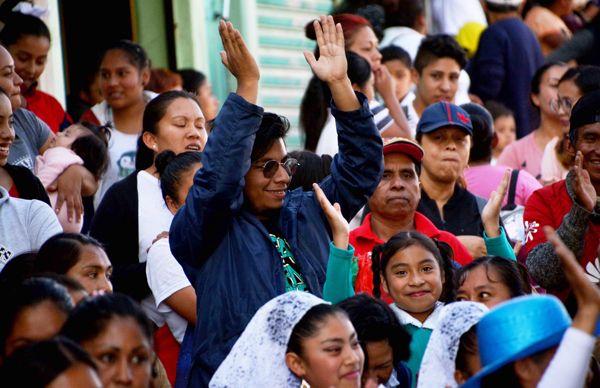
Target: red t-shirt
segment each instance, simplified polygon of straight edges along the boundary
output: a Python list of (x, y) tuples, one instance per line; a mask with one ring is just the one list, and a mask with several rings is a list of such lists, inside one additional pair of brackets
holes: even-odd
[(26, 94), (25, 98), (27, 102), (27, 109), (31, 111), (35, 114), (50, 127), (53, 132), (56, 133), (65, 128), (73, 122), (69, 115), (65, 111), (59, 102), (52, 96), (46, 93), (36, 89), (35, 89), (30, 93)]
[[(373, 274), (371, 268), (371, 255), (373, 248), (377, 245), (385, 243), (373, 231), (371, 225), (371, 214), (368, 214), (363, 221), (362, 225), (350, 232), (349, 242), (355, 249), (355, 255), (358, 260), (358, 271), (356, 279), (355, 288), (355, 293), (364, 292), (372, 295), (373, 287)], [(473, 258), (467, 250), (457, 238), (452, 234), (448, 232), (439, 230), (428, 218), (419, 212), (415, 212), (414, 219), (414, 230), (434, 239), (434, 238), (449, 244), (453, 251), (455, 261), (462, 265), (472, 262)], [(391, 298), (382, 289), (382, 299), (387, 303), (392, 303)]]

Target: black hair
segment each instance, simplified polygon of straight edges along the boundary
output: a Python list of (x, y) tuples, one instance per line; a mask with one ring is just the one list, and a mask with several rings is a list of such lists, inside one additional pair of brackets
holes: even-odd
[(476, 332), (477, 325), (475, 324), (467, 331), (461, 335), (456, 356), (455, 364), (456, 370), (464, 372), (476, 372), (469, 370), (467, 363), (467, 356), (478, 356), (479, 352), (478, 349), (477, 330)]
[(389, 45), (379, 50), (382, 56), (381, 62), (384, 64), (389, 61), (398, 60), (404, 64), (408, 69), (412, 69), (412, 61), (409, 53), (401, 47), (393, 45)]
[(514, 117), (514, 112), (509, 108), (501, 102), (493, 100), (488, 100), (484, 105), (489, 112), (492, 116), (494, 120), (498, 119), (500, 117), (509, 116)]
[(146, 105), (143, 116), (143, 129), (137, 141), (137, 148), (135, 164), (137, 172), (143, 170), (153, 165), (155, 158), (154, 152), (144, 143), (143, 138), (144, 133), (148, 132), (158, 136), (159, 128), (159, 123), (166, 113), (170, 105), (179, 98), (184, 98), (192, 100), (200, 107), (199, 103), (195, 96), (189, 92), (176, 90), (163, 93), (157, 96)]
[(398, 320), (395, 314), (387, 304), (364, 293), (360, 293), (339, 303), (337, 305), (347, 313), (356, 331), (366, 358), (368, 355), (366, 349), (366, 344), (372, 342), (377, 342), (387, 340), (393, 352), (394, 365), (396, 365), (401, 361), (407, 361), (410, 356), (410, 347), (411, 337), (404, 327)]
[(348, 68), (347, 69), (348, 78), (349, 78), (352, 84), (355, 84), (362, 88), (367, 83), (370, 78), (372, 74), (371, 66), (368, 61), (361, 56), (355, 53), (350, 51), (346, 51), (346, 56)]
[(600, 67), (589, 65), (582, 65), (575, 67), (569, 68), (561, 78), (559, 84), (566, 81), (572, 81), (577, 87), (582, 95), (600, 89)]
[(109, 162), (108, 147), (108, 141), (110, 137), (110, 131), (107, 126), (98, 126), (89, 122), (82, 122), (77, 124), (87, 129), (91, 134), (82, 136), (75, 139), (71, 145), (71, 150), (81, 158), (84, 162), (83, 166), (98, 180), (104, 174), (108, 167)]
[(7, 358), (0, 371), (0, 381), (8, 386), (14, 387), (19, 386), (31, 388), (42, 388), (47, 386), (60, 375), (77, 364), (83, 364), (97, 372), (97, 367), (89, 354), (70, 339), (62, 337), (56, 337), (50, 339), (30, 344), (15, 351), (11, 356)]
[(289, 184), (288, 189), (293, 190), (299, 187), (302, 187), (303, 191), (312, 191), (312, 184), (320, 182), (332, 173), (331, 172), (332, 156), (326, 154), (319, 156), (313, 152), (304, 150), (305, 151), (293, 151), (287, 154), (290, 157), (299, 161), (299, 165)]
[(466, 52), (451, 35), (439, 34), (426, 37), (422, 40), (414, 60), (414, 67), (419, 74), (421, 74), (424, 68), (433, 62), (443, 58), (449, 58), (455, 60), (461, 69), (465, 67), (467, 60)]
[(61, 274), (65, 274), (79, 261), (82, 249), (85, 245), (92, 245), (104, 251), (102, 244), (92, 237), (78, 233), (59, 233), (49, 238), (39, 249), (36, 260), (36, 267), (39, 272), (45, 272)]
[(6, 340), (12, 331), (13, 326), (19, 315), (25, 310), (45, 302), (50, 302), (67, 317), (73, 308), (73, 302), (66, 288), (52, 280), (40, 277), (28, 279), (19, 285), (10, 290), (10, 295), (5, 293), (6, 297), (0, 299), (0, 305), (3, 316), (0, 320), (0, 354), (5, 355), (6, 345)]
[(131, 318), (135, 320), (144, 335), (152, 346), (153, 340), (153, 329), (152, 324), (138, 304), (128, 296), (123, 294), (114, 293), (112, 294), (106, 294), (85, 299), (74, 308), (61, 330), (61, 334), (71, 339), (80, 344), (85, 341), (92, 340), (102, 334), (112, 319), (117, 318)]
[(552, 67), (557, 66), (562, 67), (566, 67), (567, 65), (566, 63), (557, 61), (553, 61), (544, 64), (537, 69), (532, 78), (530, 86), (531, 93), (530, 98), (530, 102), (535, 109), (539, 111), (539, 106), (535, 105), (531, 96), (532, 95), (539, 95), (540, 91), (541, 82), (544, 74)]
[(529, 276), (525, 267), (518, 262), (510, 260), (497, 256), (482, 256), (461, 267), (456, 271), (455, 284), (456, 289), (463, 285), (469, 273), (473, 270), (481, 266), (485, 268), (488, 279), (490, 279), (490, 268), (494, 269), (499, 278), (494, 280), (505, 285), (509, 290), (511, 298), (532, 293)]
[(263, 116), (261, 123), (257, 132), (251, 153), (251, 161), (253, 162), (265, 155), (278, 139), (284, 139), (289, 129), (290, 124), (286, 117), (278, 115), (274, 113), (266, 112)]
[(29, 36), (44, 37), (51, 41), (50, 31), (45, 23), (38, 17), (17, 12), (10, 12), (4, 26), (0, 32), (0, 43), (7, 48), (20, 40), (23, 36)]
[(468, 113), (471, 119), (473, 129), (472, 140), (472, 146), (469, 157), (469, 163), (491, 160), (493, 144), (495, 138), (493, 117), (483, 106), (472, 103), (468, 103), (460, 106), (462, 108)]
[[(481, 382), (480, 388), (493, 388), (516, 387), (521, 387), (520, 380), (514, 368), (515, 362), (513, 361), (503, 366), (497, 370), (484, 377)], [(548, 357), (548, 351), (556, 347), (551, 347), (526, 357), (521, 357), (520, 359), (530, 358), (541, 367), (543, 361)]]
[(9, 290), (13, 288), (32, 276), (37, 272), (36, 265), (37, 252), (26, 252), (11, 258), (6, 264), (0, 272), (0, 286), (2, 289)]
[(110, 51), (115, 50), (119, 50), (123, 52), (128, 58), (130, 63), (134, 66), (140, 71), (151, 67), (150, 60), (146, 52), (142, 46), (129, 40), (125, 39), (121, 39), (109, 45), (104, 51), (103, 58)]
[(191, 151), (187, 151), (177, 155), (172, 151), (166, 150), (156, 156), (155, 165), (160, 178), (160, 183), (162, 194), (164, 201), (168, 196), (177, 203), (181, 203), (186, 198), (178, 198), (177, 192), (181, 184), (182, 175), (190, 170), (194, 166), (201, 163), (201, 152)]
[(400, 232), (389, 239), (386, 243), (375, 246), (372, 252), (373, 294), (376, 298), (381, 298), (381, 276), (385, 277), (385, 270), (391, 258), (398, 252), (412, 246), (420, 246), (431, 253), (438, 263), (444, 283), (440, 301), (447, 303), (454, 300), (454, 293), (452, 285), (452, 281), (454, 273), (452, 257), (452, 250), (448, 244), (435, 240), (433, 240), (421, 233), (413, 231), (411, 232)]
[(393, 27), (397, 26), (414, 28), (417, 18), (425, 14), (425, 5), (423, 0), (398, 0), (393, 2), (393, 9), (387, 8), (386, 11), (386, 27)]
[(183, 84), (183, 89), (188, 92), (196, 94), (198, 90), (206, 81), (206, 76), (202, 73), (193, 69), (182, 69), (177, 71), (182, 78)]
[(83, 285), (78, 281), (76, 279), (63, 274), (53, 273), (43, 273), (39, 275), (35, 275), (36, 277), (38, 276), (52, 280), (66, 288), (69, 293), (74, 292), (82, 292), (87, 293), (87, 291)]
[(304, 349), (302, 345), (305, 340), (315, 335), (325, 321), (330, 317), (342, 314), (341, 315), (347, 318), (346, 312), (339, 307), (324, 303), (316, 305), (309, 309), (293, 328), (288, 344), (286, 352), (287, 353), (293, 352), (300, 356), (304, 355)]
[(329, 89), (326, 84), (321, 81), (318, 77), (313, 76), (309, 81), (301, 102), (299, 117), (300, 127), (303, 131), (305, 136), (305, 140), (304, 149), (311, 151), (315, 151), (324, 126), (328, 117), (328, 108), (332, 97)]

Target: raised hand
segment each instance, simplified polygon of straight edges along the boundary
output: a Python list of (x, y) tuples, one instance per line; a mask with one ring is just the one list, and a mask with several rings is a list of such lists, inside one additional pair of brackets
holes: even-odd
[(221, 20), (219, 24), (219, 31), (224, 49), (220, 54), (222, 62), (225, 66), (237, 80), (238, 84), (237, 93), (246, 100), (252, 103), (256, 103), (258, 91), (258, 81), (260, 77), (260, 73), (256, 61), (249, 51), (239, 31), (233, 27), (232, 23)]
[(306, 51), (304, 54), (306, 60), (317, 77), (328, 84), (347, 80), (347, 62), (345, 54), (344, 38), (342, 28), (340, 24), (334, 25), (333, 16), (321, 16), (319, 20), (314, 20), (314, 25), (320, 56), (317, 61), (312, 52)]
[(587, 210), (591, 212), (593, 211), (596, 203), (596, 196), (597, 194), (594, 187), (591, 182), (589, 174), (582, 166), (582, 162), (583, 156), (581, 152), (577, 151), (575, 162), (573, 169), (574, 173), (574, 190), (578, 204), (585, 208)]
[(341, 212), (340, 205), (336, 203), (332, 205), (317, 183), (313, 183), (313, 189), (320, 205), (327, 218), (332, 231), (334, 245), (340, 249), (347, 249), (349, 241), (349, 225), (347, 220), (343, 216)]
[(571, 287), (576, 299), (578, 310), (573, 320), (573, 326), (581, 330), (593, 335), (598, 321), (598, 316), (600, 313), (600, 291), (594, 283), (590, 282), (582, 268), (576, 259), (573, 253), (564, 243), (553, 228), (545, 225), (544, 230), (547, 240), (553, 245), (555, 252), (560, 259), (563, 267), (564, 274)]
[(489, 238), (499, 237), (500, 233), (500, 227), (499, 218), (503, 200), (506, 195), (509, 184), (511, 174), (511, 170), (507, 168), (501, 181), (496, 190), (491, 193), (488, 201), (481, 213), (481, 217), (485, 232)]

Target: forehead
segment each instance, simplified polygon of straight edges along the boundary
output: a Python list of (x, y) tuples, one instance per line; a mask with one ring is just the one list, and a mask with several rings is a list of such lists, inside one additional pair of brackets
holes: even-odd
[(378, 42), (378, 40), (372, 29), (368, 26), (362, 26), (364, 27), (359, 27), (354, 34), (350, 38), (352, 42), (368, 42), (373, 41)]
[(190, 98), (179, 97), (171, 101), (171, 102), (166, 111), (166, 116), (170, 117), (179, 116), (191, 116), (194, 118), (203, 118), (202, 112), (197, 102)]
[(394, 167), (401, 169), (408, 169), (415, 170), (415, 164), (413, 160), (405, 154), (398, 152), (394, 152), (384, 155), (384, 167), (387, 169)]
[(393, 71), (407, 71), (411, 70), (405, 65), (405, 63), (398, 59), (392, 59), (382, 63)]
[(456, 127), (452, 126), (445, 126), (447, 127), (442, 127), (436, 130), (429, 133), (427, 133), (422, 136), (427, 137), (428, 137), (436, 135), (449, 136), (458, 136), (465, 137), (469, 136), (465, 131)]
[(287, 155), (287, 150), (283, 138), (277, 138), (273, 144), (262, 157), (261, 157), (256, 161), (277, 160), (282, 161)]
[(438, 58), (432, 61), (423, 68), (423, 72), (439, 72), (456, 74), (460, 73), (461, 68), (457, 61), (451, 58), (447, 57), (441, 57), (443, 58)]
[(572, 79), (561, 82), (558, 86), (558, 92), (561, 97), (569, 97), (573, 100), (579, 99), (582, 95), (580, 90), (578, 86), (574, 83)]
[(8, 66), (13, 66), (14, 62), (11, 55), (7, 49), (1, 46), (0, 47), (0, 68), (2, 68)]
[(34, 35), (23, 35), (10, 47), (13, 48), (28, 50), (41, 50), (47, 52), (50, 47), (50, 42), (48, 38), (44, 36)]
[(5, 95), (7, 94), (1, 93), (0, 94), (0, 113), (5, 116), (8, 116), (12, 114), (12, 108), (11, 103), (9, 97)]
[(129, 54), (124, 51), (120, 49), (112, 49), (107, 51), (104, 55), (102, 59), (101, 65), (101, 69), (104, 69), (114, 67), (124, 67), (128, 66), (133, 67), (137, 69), (135, 65), (133, 60)]
[(557, 82), (567, 70), (568, 68), (565, 66), (552, 66), (543, 74), (542, 78), (542, 82), (546, 81), (547, 82)]
[(578, 129), (578, 132), (579, 136), (590, 135), (600, 135), (600, 122), (596, 122), (596, 123), (589, 124), (582, 127)]
[(500, 279), (499, 278), (497, 271), (493, 266), (480, 265), (468, 271), (461, 286), (462, 287), (467, 285), (473, 288), (494, 283), (498, 283)]

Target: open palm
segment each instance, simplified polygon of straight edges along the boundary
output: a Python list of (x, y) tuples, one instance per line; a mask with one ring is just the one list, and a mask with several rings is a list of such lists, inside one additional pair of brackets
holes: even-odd
[(345, 79), (347, 71), (347, 61), (345, 56), (343, 31), (340, 24), (335, 25), (332, 16), (321, 16), (319, 20), (314, 20), (314, 25), (320, 56), (317, 61), (312, 52), (304, 52), (305, 58), (311, 67), (315, 75), (324, 82), (330, 83)]

